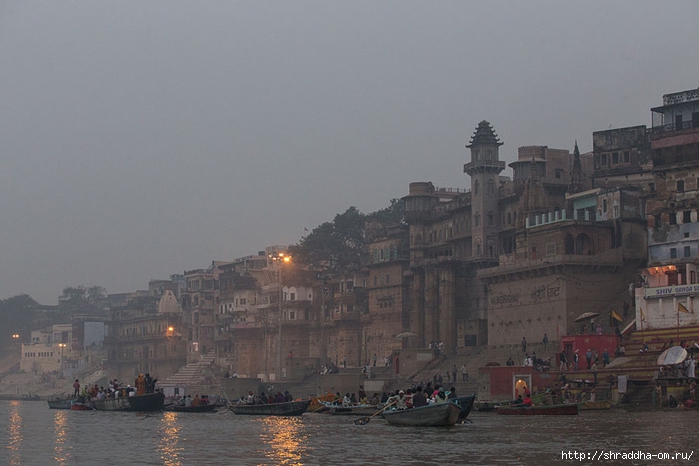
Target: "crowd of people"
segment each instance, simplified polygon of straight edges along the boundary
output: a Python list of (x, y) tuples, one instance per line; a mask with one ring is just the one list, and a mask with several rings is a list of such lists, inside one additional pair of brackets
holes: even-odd
[(79, 398), (81, 402), (92, 399), (100, 400), (141, 395), (155, 392), (155, 387), (157, 380), (151, 377), (149, 373), (141, 374), (134, 380), (134, 387), (129, 384), (125, 386), (116, 379), (110, 380), (107, 387), (97, 385), (89, 386), (81, 386), (79, 379), (75, 379), (73, 386), (74, 391), (73, 396)]

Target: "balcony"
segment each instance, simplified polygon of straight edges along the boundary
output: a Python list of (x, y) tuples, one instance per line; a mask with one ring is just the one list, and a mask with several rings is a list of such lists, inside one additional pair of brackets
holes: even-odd
[(699, 120), (691, 120), (687, 121), (684, 121), (679, 124), (672, 123), (672, 124), (663, 125), (655, 126), (651, 128), (652, 135), (658, 135), (677, 132), (695, 128), (699, 128)]

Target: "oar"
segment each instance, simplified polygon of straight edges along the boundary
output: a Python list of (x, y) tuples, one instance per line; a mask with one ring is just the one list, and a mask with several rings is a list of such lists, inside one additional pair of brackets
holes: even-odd
[(371, 418), (375, 417), (389, 407), (395, 404), (396, 402), (397, 401), (393, 401), (385, 406), (381, 409), (372, 415), (368, 417), (361, 418), (354, 421), (355, 426), (356, 425), (364, 425), (370, 422)]

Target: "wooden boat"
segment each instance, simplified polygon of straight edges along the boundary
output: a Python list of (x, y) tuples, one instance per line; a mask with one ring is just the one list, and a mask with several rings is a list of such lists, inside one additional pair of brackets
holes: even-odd
[(447, 403), (429, 404), (425, 406), (401, 410), (387, 410), (383, 412), (383, 417), (389, 424), (401, 426), (429, 427), (448, 426), (453, 426), (457, 421), (461, 412), (461, 407), (455, 402), (451, 401)]
[(190, 406), (168, 405), (164, 405), (164, 410), (169, 411), (177, 412), (196, 413), (211, 412), (215, 412), (217, 407), (215, 404), (205, 404), (207, 405)]
[(556, 405), (542, 405), (526, 407), (521, 405), (516, 405), (502, 406), (497, 408), (497, 413), (505, 415), (578, 415), (578, 404), (558, 404)]
[(239, 404), (231, 403), (228, 408), (236, 414), (245, 415), (278, 416), (295, 416), (302, 415), (308, 407), (311, 401), (309, 398), (308, 400), (304, 400), (281, 403), (261, 404), (249, 404), (243, 403)]
[(324, 414), (339, 415), (347, 415), (364, 416), (376, 413), (378, 408), (372, 405), (367, 404), (363, 404), (347, 406), (337, 405), (330, 403), (325, 403), (325, 409), (317, 411)]
[(337, 399), (337, 395), (331, 393), (327, 393), (327, 394), (317, 397), (312, 398), (308, 408), (307, 409), (308, 412), (320, 412), (324, 411), (326, 406), (326, 402), (332, 402)]
[(53, 397), (47, 400), (49, 408), (52, 409), (71, 409), (71, 403), (77, 399), (76, 397), (65, 397), (61, 398), (57, 397)]
[(83, 411), (87, 411), (96, 410), (91, 405), (84, 403), (76, 401), (70, 405), (70, 410)]
[(128, 397), (111, 398), (100, 400), (91, 400), (90, 403), (97, 411), (156, 411), (163, 410), (165, 397), (163, 393), (158, 392)]
[(462, 397), (457, 397), (455, 400), (461, 409), (458, 419), (461, 420), (466, 419), (472, 410), (474, 405), (475, 397), (475, 393), (474, 395)]
[(579, 404), (579, 410), (607, 410), (611, 408), (611, 400), (603, 400), (601, 401), (587, 401)]

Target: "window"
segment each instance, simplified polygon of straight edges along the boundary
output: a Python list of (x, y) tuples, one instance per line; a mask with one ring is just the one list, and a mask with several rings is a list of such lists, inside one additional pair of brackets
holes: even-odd
[(684, 181), (682, 180), (677, 180), (676, 183), (676, 188), (677, 192), (683, 192), (684, 190)]
[(562, 178), (563, 170), (561, 169), (556, 169), (555, 172), (555, 177), (556, 179), (560, 179)]
[(603, 199), (603, 205), (602, 209), (605, 214), (607, 211), (607, 199)]
[(630, 152), (628, 151), (624, 151), (624, 157), (623, 159), (624, 163), (629, 163), (630, 161)]
[(670, 251), (670, 258), (672, 259), (676, 259), (677, 257), (677, 249), (675, 248), (671, 248)]
[(615, 204), (613, 207), (613, 216), (614, 218), (618, 218), (619, 216), (619, 206)]
[(649, 183), (649, 191), (651, 192), (655, 192), (655, 184), (653, 183)]
[(607, 154), (602, 154), (601, 159), (601, 164), (604, 166), (608, 165), (607, 164)]
[(490, 194), (494, 194), (495, 190), (494, 189), (494, 181), (491, 179), (490, 178), (487, 182), (488, 188), (488, 193)]
[(479, 180), (475, 180), (474, 185), (474, 195), (478, 195), (479, 191), (479, 184), (480, 186)]
[(296, 294), (292, 292), (291, 294), (290, 292), (290, 299), (291, 301), (295, 301), (296, 299)]
[(477, 212), (474, 217), (474, 223), (475, 227), (479, 227), (480, 225), (480, 213)]
[(511, 224), (512, 223), (512, 219), (511, 214), (509, 211), (507, 214), (507, 224)]
[(493, 212), (489, 212), (488, 215), (488, 226), (493, 226), (494, 220), (494, 216)]
[(556, 254), (556, 243), (547, 243), (546, 246), (546, 255), (548, 256), (552, 256)]
[(619, 162), (619, 156), (618, 152), (613, 152), (612, 155), (612, 164), (618, 164)]
[(691, 223), (691, 211), (683, 211), (683, 223)]
[(378, 276), (374, 276), (374, 286), (378, 286)]
[(685, 246), (684, 249), (684, 257), (687, 258), (691, 256), (691, 247), (689, 246)]
[(386, 283), (386, 285), (389, 285), (390, 283), (390, 275), (388, 274), (387, 273), (385, 277)]
[(669, 215), (669, 224), (672, 225), (676, 225), (677, 223), (677, 216), (676, 212), (671, 212)]

